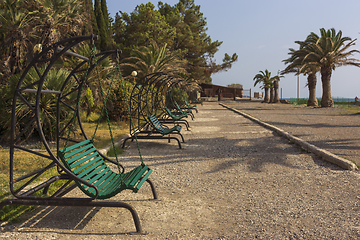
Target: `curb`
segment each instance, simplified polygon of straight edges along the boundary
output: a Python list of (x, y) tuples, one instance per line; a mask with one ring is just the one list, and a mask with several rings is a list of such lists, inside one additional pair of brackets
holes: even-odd
[[(114, 142), (114, 145), (117, 146), (121, 145), (125, 139), (131, 136), (131, 134), (126, 134), (128, 135), (125, 135), (119, 139)], [(98, 151), (102, 154), (105, 155), (106, 155), (111, 148), (112, 148), (112, 144), (110, 144), (104, 148)]]
[(233, 108), (231, 108), (225, 105), (225, 104), (220, 103), (218, 104), (241, 115), (267, 128), (290, 140), (291, 140), (305, 150), (306, 150), (315, 154), (323, 159), (336, 165), (344, 169), (353, 171), (358, 170), (357, 166), (352, 162), (327, 151), (323, 149), (321, 149), (305, 141), (286, 132), (279, 128), (261, 121), (245, 113)]

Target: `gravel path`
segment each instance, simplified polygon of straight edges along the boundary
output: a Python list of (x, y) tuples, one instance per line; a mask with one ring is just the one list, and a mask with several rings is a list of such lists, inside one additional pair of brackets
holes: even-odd
[[(126, 234), (135, 230), (129, 211), (123, 209), (105, 208), (92, 208), (52, 207), (44, 208), (26, 222), (1, 228), (0, 238), (19, 239), (360, 239), (360, 197), (357, 192), (360, 182), (358, 173), (353, 171), (345, 171), (336, 166), (322, 160), (313, 154), (305, 152), (285, 139), (241, 116), (214, 103), (205, 103), (199, 109), (194, 121), (191, 121), (191, 131), (184, 131), (185, 142), (182, 149), (178, 149), (176, 141), (169, 143), (165, 140), (152, 141), (140, 140), (140, 146), (144, 160), (154, 171), (151, 176), (163, 201), (147, 201), (151, 196), (150, 188), (145, 184), (137, 195), (128, 191), (117, 195), (114, 199), (122, 200), (134, 206), (139, 214), (142, 226), (150, 234), (141, 236)], [(137, 151), (135, 143), (128, 142), (126, 154), (122, 155), (122, 161), (128, 166), (139, 164)]]

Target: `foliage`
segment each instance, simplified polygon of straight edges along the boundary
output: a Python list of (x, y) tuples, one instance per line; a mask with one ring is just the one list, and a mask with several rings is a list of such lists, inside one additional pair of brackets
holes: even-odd
[[(278, 95), (275, 90), (275, 93), (274, 94), (273, 88), (275, 87), (277, 91), (278, 87), (278, 82), (282, 76), (276, 75), (278, 76), (271, 77), (271, 72), (269, 72), (266, 68), (265, 72), (261, 71), (257, 74), (255, 76), (253, 79), (255, 82), (254, 81), (254, 86), (256, 86), (258, 84), (262, 84), (262, 86), (260, 86), (260, 88), (265, 90), (265, 93), (264, 102), (278, 102)], [(268, 95), (268, 91), (270, 88), (270, 98)]]
[(111, 94), (109, 98), (109, 101), (114, 104), (111, 105), (114, 107), (109, 109), (109, 116), (111, 120), (116, 121), (124, 121), (128, 120), (130, 116), (129, 113), (126, 102), (125, 96), (126, 96), (129, 103), (130, 99), (130, 96), (133, 88), (135, 84), (133, 82), (125, 81), (124, 82), (124, 87), (126, 92), (124, 92), (121, 84), (120, 79), (115, 85)]
[(232, 83), (234, 84), (227, 85), (227, 87), (234, 88), (243, 89), (243, 85), (241, 84), (236, 84)]
[[(0, 39), (1, 43), (0, 52), (0, 59), (2, 63), (0, 66), (0, 75), (5, 83), (13, 74), (20, 73), (32, 58), (34, 53), (33, 49), (36, 44), (41, 44), (45, 47), (60, 40), (69, 36), (83, 34), (85, 21), (83, 14), (79, 14), (85, 9), (79, 0), (41, 0), (37, 1), (17, 0), (0, 1)], [(26, 8), (22, 7), (26, 4)]]
[(181, 61), (178, 54), (170, 52), (167, 47), (166, 43), (161, 47), (158, 46), (155, 41), (152, 41), (150, 45), (146, 47), (145, 46), (134, 49), (131, 53), (130, 57), (126, 58), (122, 60), (121, 67), (125, 70), (125, 74), (134, 71), (136, 71), (139, 79), (141, 79), (148, 75), (152, 73), (160, 72), (175, 75), (185, 72), (184, 65), (184, 61)]
[(214, 56), (222, 42), (218, 41), (212, 41), (210, 37), (206, 33), (206, 19), (200, 11), (200, 6), (194, 4), (194, 0), (181, 0), (173, 6), (159, 2), (158, 6), (159, 10), (155, 10), (153, 4), (149, 3), (140, 5), (135, 8), (135, 11), (130, 14), (119, 12), (116, 16), (113, 28), (114, 32), (114, 39), (120, 48), (124, 49), (125, 55), (130, 55), (130, 50), (140, 46), (148, 46), (151, 41), (155, 41), (157, 45), (167, 44), (170, 51), (182, 54), (183, 58), (187, 62), (186, 69), (192, 79), (196, 79), (205, 82), (211, 82), (211, 74), (231, 68), (232, 64), (237, 60), (238, 56), (234, 53), (232, 56), (225, 54), (222, 64), (218, 65), (213, 60)]
[(170, 90), (166, 96), (166, 106), (170, 109), (176, 108), (175, 107), (175, 103), (180, 104), (178, 105), (183, 105), (184, 101), (188, 101), (188, 95), (185, 90), (175, 87)]
[(109, 15), (107, 10), (106, 1), (104, 0), (95, 0), (94, 10), (95, 14), (96, 21), (98, 29), (98, 33), (100, 42), (99, 46), (100, 50), (104, 51), (110, 49), (111, 43), (109, 31)]
[(114, 39), (121, 49), (131, 49), (136, 48), (140, 46), (147, 46), (150, 40), (155, 40), (158, 44), (162, 43), (166, 43), (172, 45), (173, 40), (175, 35), (175, 28), (170, 26), (166, 21), (164, 16), (154, 9), (156, 7), (150, 2), (146, 4), (141, 4), (135, 8), (134, 12), (129, 15), (128, 13), (118, 12), (121, 14), (116, 14), (115, 18), (114, 29)]
[(321, 105), (323, 107), (333, 107), (334, 103), (331, 94), (331, 88), (330, 84), (332, 71), (340, 66), (349, 65), (360, 67), (360, 60), (350, 57), (355, 53), (360, 53), (357, 49), (349, 50), (355, 43), (356, 39), (352, 40), (351, 38), (342, 36), (342, 31), (337, 32), (334, 28), (327, 30), (320, 28), (320, 36), (312, 32), (310, 34), (304, 42), (297, 42), (300, 46), (299, 50), (290, 49), (290, 53), (291, 57), (284, 62), (288, 63), (292, 63), (285, 69), (285, 73), (292, 72), (297, 69), (298, 73), (302, 73), (311, 75), (315, 75), (316, 72), (320, 70), (323, 90)]
[(268, 88), (272, 87), (271, 75), (271, 71), (270, 73), (267, 69), (263, 72), (264, 71), (260, 71), (260, 73), (256, 74), (254, 78), (252, 79), (256, 82), (254, 82), (254, 86), (259, 85), (257, 84), (261, 84), (263, 85), (259, 87), (262, 89)]
[[(181, 0), (173, 6), (159, 2), (157, 11), (152, 3), (138, 5), (133, 12), (128, 14), (119, 12), (114, 22), (109, 17), (106, 0), (39, 0), (35, 1), (21, 0), (5, 0), (0, 2), (0, 58), (2, 63), (0, 67), (0, 110), (4, 113), (0, 117), (1, 126), (0, 132), (4, 137), (9, 129), (12, 100), (15, 87), (21, 73), (36, 53), (35, 46), (39, 50), (62, 39), (74, 36), (93, 33), (99, 34), (100, 39), (97, 43), (101, 51), (112, 47), (112, 41), (123, 50), (123, 58), (127, 58), (121, 69), (125, 77), (128, 94), (132, 88), (132, 78), (128, 76), (133, 69), (139, 72), (138, 78), (153, 72), (164, 72), (170, 74), (175, 74), (185, 80), (184, 89), (191, 91), (198, 88), (198, 83), (211, 80), (211, 73), (228, 69), (238, 59), (236, 54), (231, 55), (225, 54), (222, 64), (216, 64), (213, 60), (214, 56), (222, 42), (218, 41), (212, 41), (207, 32), (206, 19), (200, 10), (200, 6), (195, 4), (193, 0)], [(111, 68), (115, 67), (111, 59), (106, 59), (99, 67), (99, 76), (92, 74), (87, 81), (81, 101), (81, 107), (86, 109), (88, 117), (92, 112), (98, 112), (102, 105), (96, 79), (100, 77), (105, 85), (111, 79)], [(54, 113), (55, 103), (52, 96), (42, 96), (41, 116), (46, 134), (50, 134), (54, 128)], [(63, 79), (81, 60), (68, 56), (62, 63), (55, 63), (56, 70), (50, 72), (47, 77), (49, 82), (55, 82), (56, 77)], [(109, 107), (113, 119), (118, 119), (117, 115), (125, 113), (124, 98), (120, 90), (119, 85), (115, 85), (109, 99)], [(19, 104), (16, 113), (20, 120), (27, 121), (33, 117), (33, 113), (24, 105)], [(84, 56), (91, 56), (91, 48), (86, 44), (79, 44), (73, 51)], [(33, 73), (29, 73), (28, 78), (38, 77)], [(34, 101), (30, 95), (26, 95), (29, 101)], [(19, 125), (16, 130), (20, 131), (24, 127)], [(39, 64), (40, 72), (44, 71)], [(29, 132), (27, 137), (35, 132)]]
[(307, 80), (307, 84), (309, 91), (309, 98), (307, 104), (309, 106), (318, 106), (318, 102), (316, 98), (316, 84), (317, 80), (316, 75), (320, 68), (313, 66), (305, 68), (302, 68), (304, 63), (304, 58), (306, 55), (305, 49), (308, 48), (311, 42), (316, 42), (314, 38), (309, 35), (305, 41), (295, 41), (295, 43), (299, 44), (299, 51), (292, 48), (288, 49), (291, 52), (287, 53), (291, 56), (289, 58), (282, 61), (286, 64), (290, 64), (282, 72), (282, 74), (295, 73), (295, 75), (299, 75), (301, 73), (308, 75)]
[[(40, 104), (40, 117), (44, 133), (51, 139), (54, 139), (53, 132), (55, 132), (56, 124), (56, 98), (51, 94), (42, 94)], [(19, 75), (14, 75), (9, 83), (2, 88), (1, 91), (4, 100), (1, 104), (4, 110), (0, 117), (0, 125), (10, 131), (12, 105), (12, 101), (15, 89), (16, 79), (19, 79)], [(69, 73), (66, 69), (50, 69), (44, 82), (43, 89), (48, 90), (60, 89), (67, 77)], [(27, 123), (32, 121), (30, 120), (35, 117), (35, 112), (29, 108), (30, 107), (21, 100), (18, 100), (16, 111), (17, 125), (15, 127), (17, 131), (23, 130)], [(25, 77), (24, 84), (34, 82), (39, 79), (39, 75), (33, 67)], [(25, 97), (29, 103), (34, 103), (36, 98), (36, 94), (26, 94)], [(3, 134), (2, 138), (5, 139), (9, 138), (9, 131)], [(40, 74), (44, 74), (45, 68), (40, 68), (39, 70)], [(28, 138), (34, 132), (30, 131), (27, 135)], [(71, 88), (71, 85), (66, 87)]]

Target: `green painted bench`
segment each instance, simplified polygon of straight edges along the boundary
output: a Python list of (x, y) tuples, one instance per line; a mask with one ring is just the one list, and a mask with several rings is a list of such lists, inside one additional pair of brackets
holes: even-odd
[(126, 173), (117, 173), (111, 170), (103, 158), (89, 139), (84, 141), (65, 148), (62, 150), (58, 151), (58, 156), (61, 160), (66, 168), (72, 172), (76, 176), (74, 179), (79, 188), (87, 195), (94, 199), (107, 199), (126, 189), (129, 189), (136, 193), (148, 178), (152, 171), (152, 170), (143, 164)]
[(187, 113), (184, 112), (178, 115), (174, 115), (167, 107), (164, 107), (165, 110), (167, 115), (169, 115), (172, 119), (177, 120), (181, 120), (182, 118), (186, 118), (188, 117)]
[(153, 127), (157, 130), (156, 131), (163, 135), (167, 135), (173, 133), (180, 133), (180, 132), (182, 128), (180, 125), (175, 125), (174, 127), (170, 128), (165, 128), (159, 121), (156, 117), (155, 115), (151, 115), (147, 117)]
[(194, 116), (191, 109), (186, 108), (182, 108), (178, 105), (179, 104), (175, 102), (175, 105), (178, 111), (182, 114), (183, 114), (185, 113), (190, 115), (192, 120), (194, 119)]
[(192, 109), (193, 109), (197, 112), (195, 113), (198, 113), (198, 111), (196, 107), (198, 106), (196, 104), (192, 106), (190, 105), (189, 104), (186, 100), (184, 102), (187, 107), (187, 108)]

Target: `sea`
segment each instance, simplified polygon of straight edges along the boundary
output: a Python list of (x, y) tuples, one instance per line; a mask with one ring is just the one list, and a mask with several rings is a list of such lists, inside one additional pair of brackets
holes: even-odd
[[(350, 102), (348, 103), (352, 102), (355, 102), (355, 98), (351, 98), (339, 97), (333, 97), (333, 101), (336, 102), (343, 103)], [(291, 101), (297, 101), (297, 98), (283, 98), (283, 99)], [(307, 102), (308, 98), (300, 98), (298, 99), (303, 101), (306, 100)], [(320, 100), (321, 102), (321, 98), (317, 98), (319, 102)]]

